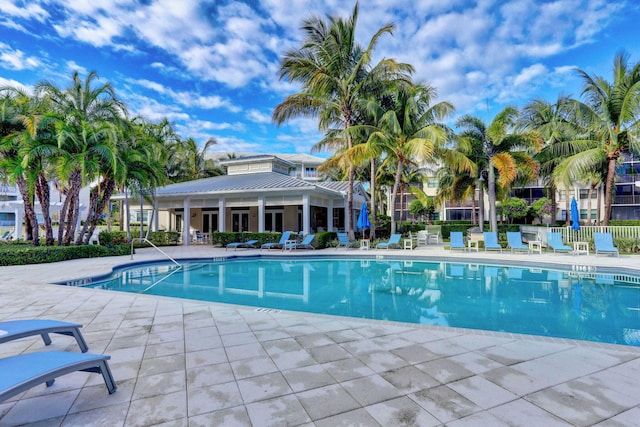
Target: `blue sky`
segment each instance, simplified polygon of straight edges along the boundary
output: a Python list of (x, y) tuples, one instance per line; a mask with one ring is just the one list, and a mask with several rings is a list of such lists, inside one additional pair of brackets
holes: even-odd
[[(75, 69), (83, 75), (94, 69), (103, 81), (110, 81), (133, 115), (142, 115), (155, 122), (166, 116), (184, 138), (191, 137), (202, 143), (212, 136), (218, 141), (214, 151), (249, 152), (307, 153), (320, 138), (315, 121), (300, 118), (278, 128), (270, 122), (273, 108), (297, 87), (278, 79), (279, 59), (286, 50), (300, 45), (300, 21), (311, 15), (349, 15), (354, 3), (335, 0), (223, 0), (207, 1), (185, 0), (0, 0), (0, 85), (31, 87), (44, 79), (66, 88)], [(382, 37), (373, 60), (389, 57), (414, 65), (416, 80), (428, 82), (438, 90), (439, 100), (451, 101), (457, 108), (456, 117), (470, 112), (486, 119), (507, 105), (521, 106), (535, 97), (554, 101), (559, 94), (580, 95), (580, 83), (574, 72), (575, 66), (610, 79), (614, 54), (623, 48), (634, 62), (640, 60), (640, 9), (636, 0), (478, 1), (454, 0), (372, 0), (361, 2), (357, 38), (364, 45), (378, 28), (392, 21), (396, 26), (393, 36)]]

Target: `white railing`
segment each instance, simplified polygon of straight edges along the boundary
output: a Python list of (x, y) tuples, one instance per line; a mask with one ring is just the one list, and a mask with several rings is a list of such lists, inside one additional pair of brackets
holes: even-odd
[(134, 250), (134, 241), (138, 241), (149, 244), (166, 257), (178, 266), (181, 267), (181, 264), (159, 248), (146, 238), (132, 238), (131, 241), (131, 260), (133, 260)]
[(562, 233), (563, 241), (567, 242), (584, 241), (589, 241), (593, 240), (593, 233), (598, 232), (607, 232), (611, 233), (614, 239), (636, 239), (640, 238), (640, 226), (581, 226), (580, 230), (574, 230), (570, 227), (549, 227), (547, 231)]

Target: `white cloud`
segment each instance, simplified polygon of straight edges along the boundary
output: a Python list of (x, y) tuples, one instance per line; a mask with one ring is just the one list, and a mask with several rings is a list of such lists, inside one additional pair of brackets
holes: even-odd
[(86, 75), (88, 74), (88, 70), (84, 67), (79, 65), (74, 61), (68, 61), (67, 60), (66, 65), (67, 70), (71, 73), (75, 71), (76, 71), (81, 75)]
[(233, 112), (238, 112), (242, 109), (229, 100), (216, 95), (204, 96), (196, 92), (176, 91), (160, 83), (142, 79), (137, 80), (129, 79), (129, 83), (141, 86), (167, 96), (185, 107), (194, 107), (202, 109), (214, 109), (223, 108)]
[(33, 88), (31, 87), (26, 86), (22, 83), (12, 79), (7, 79), (0, 76), (0, 87), (7, 87), (16, 88), (30, 94), (33, 92)]
[(520, 73), (515, 77), (513, 81), (513, 85), (517, 87), (529, 84), (533, 79), (538, 77), (547, 73), (547, 69), (544, 65), (540, 64), (536, 64), (522, 69)]
[(18, 2), (10, 0), (0, 0), (0, 9), (4, 15), (7, 15), (16, 18), (36, 20), (42, 22), (49, 17), (49, 13), (45, 9), (35, 2), (21, 1)]
[(39, 59), (35, 57), (26, 55), (23, 51), (15, 49), (8, 45), (0, 42), (0, 64), (3, 68), (17, 70), (33, 69), (38, 67), (42, 64)]
[(272, 122), (271, 117), (271, 115), (263, 113), (257, 110), (253, 109), (248, 111), (247, 112), (246, 117), (250, 120), (255, 123), (265, 124), (270, 123)]

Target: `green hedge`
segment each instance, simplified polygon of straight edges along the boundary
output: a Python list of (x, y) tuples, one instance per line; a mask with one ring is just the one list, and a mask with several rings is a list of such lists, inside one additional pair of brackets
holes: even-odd
[[(252, 232), (215, 232), (210, 234), (210, 240), (212, 245), (221, 246), (223, 247), (230, 243), (237, 242), (242, 242), (250, 240), (258, 240), (257, 246), (265, 243), (276, 242), (280, 240), (282, 233), (262, 232), (264, 233)], [(312, 244), (315, 248), (319, 249), (323, 248), (330, 247), (333, 241), (338, 239), (335, 232), (318, 232), (313, 234), (315, 234), (315, 238)]]
[(237, 242), (244, 242), (250, 240), (258, 240), (257, 246), (265, 243), (274, 242), (278, 242), (282, 233), (278, 233), (238, 232), (213, 232), (210, 236), (210, 241), (212, 245), (223, 246), (223, 247), (230, 243)]
[[(149, 233), (149, 240), (157, 246), (162, 246), (177, 245), (180, 237), (180, 232), (175, 232), (158, 231)], [(125, 244), (129, 243), (126, 231), (114, 231), (110, 232), (106, 231), (101, 231), (99, 234), (100, 245)], [(132, 232), (132, 237), (136, 238), (140, 235)]]
[(0, 249), (0, 266), (18, 265), (37, 264), (63, 261), (75, 259), (125, 255), (131, 254), (129, 245), (112, 245), (106, 246), (90, 245), (68, 246), (42, 246), (36, 247), (29, 245), (10, 245), (4, 246)]
[(609, 221), (609, 226), (640, 226), (640, 220), (613, 220)]

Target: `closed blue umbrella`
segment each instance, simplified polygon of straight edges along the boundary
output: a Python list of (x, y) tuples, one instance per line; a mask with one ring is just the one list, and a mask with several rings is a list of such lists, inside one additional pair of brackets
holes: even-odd
[(370, 229), (371, 226), (369, 218), (369, 215), (366, 203), (363, 203), (359, 214), (357, 222), (357, 226), (358, 228), (363, 230), (368, 229)]
[(579, 231), (581, 227), (580, 226), (579, 219), (580, 217), (577, 202), (575, 198), (572, 198), (571, 205), (571, 219), (572, 221), (571, 228), (576, 231)]

